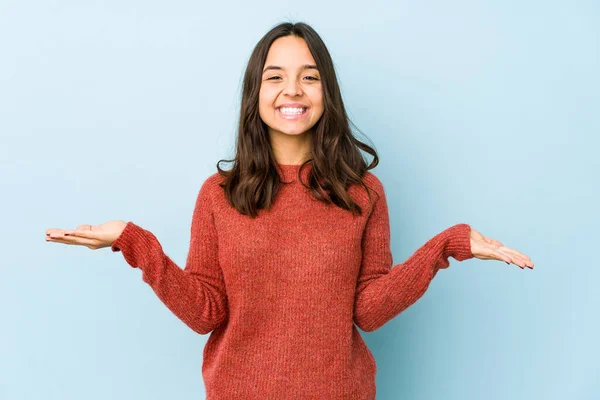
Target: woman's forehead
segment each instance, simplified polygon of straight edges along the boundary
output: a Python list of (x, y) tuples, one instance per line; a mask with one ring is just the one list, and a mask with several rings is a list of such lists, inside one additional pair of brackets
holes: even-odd
[(282, 67), (289, 65), (299, 66), (297, 65), (315, 64), (314, 59), (304, 39), (293, 36), (287, 36), (279, 38), (273, 42), (267, 54), (266, 65), (272, 63)]

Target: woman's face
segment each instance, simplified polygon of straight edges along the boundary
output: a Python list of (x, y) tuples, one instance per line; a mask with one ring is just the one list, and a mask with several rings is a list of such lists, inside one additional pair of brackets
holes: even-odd
[(279, 38), (272, 43), (265, 62), (259, 96), (259, 113), (261, 118), (269, 128), (269, 135), (300, 135), (310, 130), (323, 114), (322, 88), (319, 71), (304, 39), (292, 35)]

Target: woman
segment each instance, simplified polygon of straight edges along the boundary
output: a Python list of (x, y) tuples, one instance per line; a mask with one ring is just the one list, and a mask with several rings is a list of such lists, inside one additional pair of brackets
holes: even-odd
[[(191, 240), (186, 265), (183, 271), (165, 254), (155, 235), (132, 222), (112, 221), (97, 226), (83, 225), (74, 230), (48, 229), (48, 241), (98, 249), (106, 247), (121, 252), (129, 264), (142, 270), (142, 279), (149, 284), (168, 308), (199, 334), (211, 333), (205, 347), (202, 371), (208, 399), (281, 399), (304, 398), (343, 399), (375, 399), (376, 363), (356, 327), (373, 332), (422, 297), (439, 269), (449, 267), (449, 256), (459, 261), (474, 257), (486, 260), (500, 260), (533, 269), (533, 263), (527, 256), (477, 232), (467, 224), (456, 224), (430, 239), (406, 261), (394, 266), (392, 260), (388, 208), (383, 185), (370, 170), (378, 164), (377, 152), (352, 136), (330, 54), (318, 34), (305, 23), (283, 23), (273, 28), (257, 44), (249, 60), (244, 79), (236, 156), (231, 171), (219, 170), (204, 181), (196, 201), (191, 226)], [(375, 157), (369, 166), (363, 160), (360, 149)]]

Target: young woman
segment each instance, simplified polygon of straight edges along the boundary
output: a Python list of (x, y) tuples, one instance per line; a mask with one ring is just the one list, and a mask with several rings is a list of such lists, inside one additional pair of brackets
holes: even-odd
[[(110, 246), (113, 252), (121, 251), (127, 263), (142, 270), (142, 277), (171, 311), (199, 334), (211, 333), (205, 347), (202, 371), (208, 399), (375, 399), (376, 362), (357, 329), (373, 332), (422, 297), (438, 270), (449, 266), (449, 256), (459, 261), (474, 257), (485, 260), (501, 260), (523, 268), (535, 266), (527, 256), (477, 232), (467, 224), (456, 224), (433, 237), (404, 262), (393, 266), (391, 250), (388, 207), (382, 183), (370, 170), (378, 164), (377, 152), (352, 136), (330, 54), (318, 34), (306, 23), (283, 23), (270, 30), (257, 44), (249, 60), (244, 78), (237, 147), (231, 170), (219, 170), (205, 180), (197, 197), (191, 224), (191, 241), (185, 269), (179, 268), (163, 250), (155, 235), (130, 221), (110, 221), (100, 225), (81, 225), (75, 230), (47, 229), (46, 236), (50, 242), (88, 246), (91, 250)], [(360, 149), (375, 157), (369, 166), (363, 160)]]

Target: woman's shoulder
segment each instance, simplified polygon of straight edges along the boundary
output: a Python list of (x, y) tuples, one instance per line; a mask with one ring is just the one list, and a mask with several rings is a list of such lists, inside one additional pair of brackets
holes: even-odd
[(370, 188), (376, 192), (381, 195), (384, 191), (384, 187), (382, 182), (376, 174), (371, 171), (366, 171), (363, 175), (363, 182), (366, 186)]
[(206, 178), (204, 184), (207, 184), (212, 186), (217, 185), (224, 181), (225, 178), (217, 171), (210, 175)]
[(349, 189), (349, 193), (355, 201), (357, 201), (360, 206), (366, 206), (368, 208), (381, 198), (385, 196), (384, 188), (382, 182), (376, 174), (370, 171), (365, 171), (362, 176), (362, 184), (358, 182), (352, 184)]
[(200, 186), (199, 192), (199, 196), (205, 196), (209, 198), (214, 199), (215, 193), (221, 187), (218, 185), (222, 182), (222, 178), (218, 172), (217, 172), (210, 175), (204, 179)]

